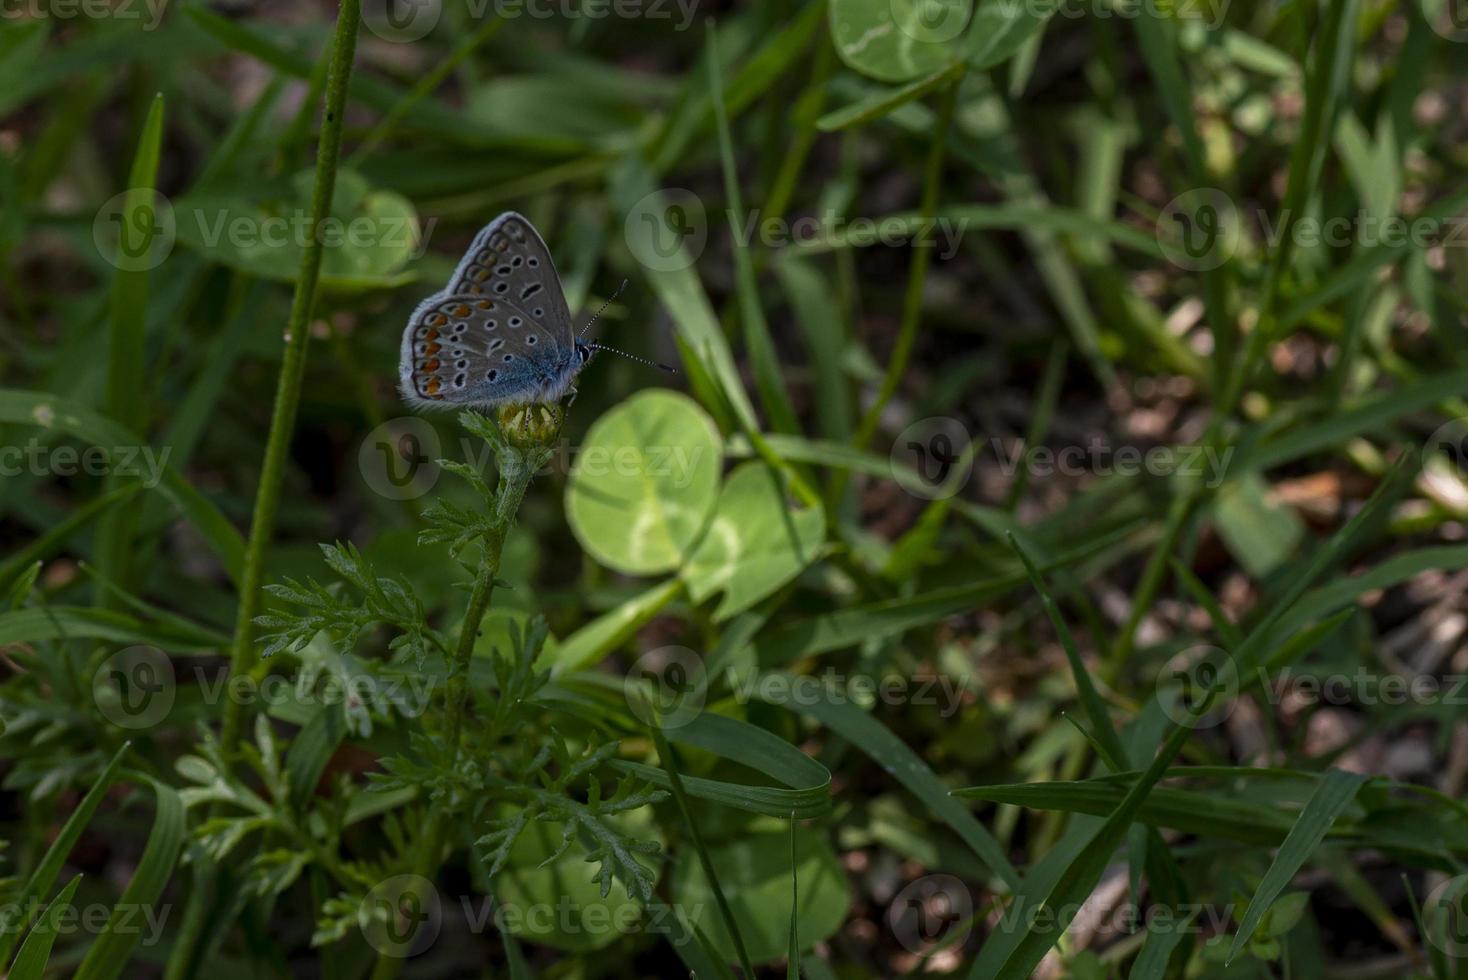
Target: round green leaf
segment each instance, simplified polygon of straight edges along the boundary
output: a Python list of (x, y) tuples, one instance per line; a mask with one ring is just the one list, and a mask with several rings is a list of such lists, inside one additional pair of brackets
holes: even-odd
[(830, 23), (833, 40), (841, 59), (850, 67), (873, 78), (888, 82), (904, 82), (939, 71), (957, 58), (959, 41), (972, 15), (974, 0), (831, 0)]
[[(791, 874), (788, 833), (781, 831), (752, 835), (708, 850), (711, 861), (751, 961), (764, 963), (787, 955), (791, 912)], [(834, 934), (845, 918), (848, 900), (845, 879), (837, 858), (822, 832), (798, 826), (795, 833), (799, 897), (798, 939), (802, 951)], [(692, 848), (682, 848), (672, 876), (678, 913), (702, 929), (727, 962), (737, 958), (696, 853)]]
[(570, 526), (585, 550), (603, 564), (627, 574), (644, 575), (668, 571), (682, 564), (692, 552), (716, 502), (723, 453), (713, 421), (693, 400), (677, 392), (655, 389), (641, 392), (604, 414), (592, 426), (572, 468), (566, 492), (566, 509)]
[(722, 589), (724, 596), (714, 615), (718, 621), (747, 609), (791, 580), (815, 558), (825, 533), (824, 513), (817, 507), (797, 509), (789, 503), (779, 478), (767, 465), (751, 461), (733, 471), (720, 493), (714, 519), (682, 573), (692, 598), (697, 602)]

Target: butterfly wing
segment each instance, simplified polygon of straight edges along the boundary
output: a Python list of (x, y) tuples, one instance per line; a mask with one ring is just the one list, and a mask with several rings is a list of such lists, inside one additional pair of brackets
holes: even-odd
[(458, 266), (447, 289), (425, 300), (414, 312), (403, 335), (400, 366), (401, 389), (406, 399), (415, 404), (493, 404), (534, 401), (560, 395), (578, 366), (570, 314), (554, 265), (544, 242), (527, 220), (512, 211), (498, 216), (478, 234)]
[(491, 405), (509, 402), (527, 402), (558, 394), (568, 380), (567, 372), (579, 367), (573, 348), (557, 346), (547, 328), (514, 303), (479, 295), (437, 295), (425, 301), (415, 312), (404, 335), (401, 356), (401, 387), (406, 399), (422, 404), (466, 404)]
[(458, 266), (446, 292), (452, 295), (481, 295), (514, 303), (540, 324), (558, 346), (571, 347), (574, 341), (571, 315), (560, 285), (560, 280), (547, 246), (527, 219), (515, 212), (506, 212), (493, 220), (478, 234)]

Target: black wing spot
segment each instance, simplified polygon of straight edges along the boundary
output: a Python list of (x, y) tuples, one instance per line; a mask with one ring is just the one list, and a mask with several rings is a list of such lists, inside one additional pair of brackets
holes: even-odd
[(522, 317), (514, 316), (509, 319), (509, 326), (512, 328), (519, 328), (523, 323)]
[(544, 316), (544, 311), (542, 307), (538, 307), (533, 311), (533, 314), (536, 318), (540, 318)]
[(511, 271), (511, 267), (508, 265), (500, 265), (495, 271), (497, 275), (503, 276), (508, 275)]
[(511, 265), (517, 268), (522, 264), (523, 258), (519, 256), (515, 256), (512, 261)]
[(522, 290), (520, 298), (523, 300), (544, 289), (541, 283), (532, 283), (523, 290)]
[(495, 287), (495, 291), (498, 293), (505, 293), (508, 289), (508, 284), (504, 282), (498, 282)]
[(527, 344), (533, 345), (537, 343), (538, 339), (536, 335), (532, 334), (527, 336)]
[(460, 388), (464, 387), (466, 378), (465, 374), (461, 373), (454, 378), (454, 384), (456, 388)]
[(487, 374), (486, 377), (489, 382), (495, 382), (500, 372), (496, 369), (490, 369)]
[(532, 268), (537, 268), (539, 264), (538, 258), (532, 256), (528, 261), (529, 266)]
[(514, 357), (512, 354), (506, 354), (503, 356), (503, 360), (505, 363), (509, 363), (513, 361)]
[(467, 359), (461, 359), (456, 362), (456, 368), (463, 370), (467, 368), (468, 364)]

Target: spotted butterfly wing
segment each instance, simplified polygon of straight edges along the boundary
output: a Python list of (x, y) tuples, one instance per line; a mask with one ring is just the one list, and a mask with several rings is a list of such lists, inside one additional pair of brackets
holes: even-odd
[(446, 289), (426, 299), (412, 314), (402, 340), (400, 374), (404, 398), (419, 405), (494, 405), (510, 402), (551, 401), (563, 395), (586, 358), (578, 354), (570, 313), (549, 250), (527, 219), (511, 211), (496, 218), (478, 234), (458, 266)]

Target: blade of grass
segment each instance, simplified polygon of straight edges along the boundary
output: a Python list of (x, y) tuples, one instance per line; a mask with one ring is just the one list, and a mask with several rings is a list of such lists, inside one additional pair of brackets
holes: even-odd
[[(145, 343), (150, 269), (134, 268), (124, 260), (116, 273), (111, 294), (105, 402), (109, 417), (141, 438), (146, 434), (149, 386), (145, 378)], [(153, 195), (160, 160), (163, 126), (163, 96), (158, 93), (151, 104), (132, 163), (119, 229), (120, 260), (134, 255), (133, 247), (142, 244), (142, 256), (151, 250), (159, 218), (153, 211)], [(127, 584), (138, 512), (134, 501), (125, 501), (104, 513), (98, 525), (95, 561), (111, 581)], [(124, 479), (115, 472), (104, 482), (104, 492), (116, 491)], [(100, 592), (95, 599), (100, 608), (112, 608), (112, 598)], [(141, 243), (132, 240), (138, 233), (145, 237)]]
[(1127, 755), (1106, 708), (1080, 656), (1071, 633), (1038, 570), (1013, 535), (1007, 536), (1009, 546), (1019, 557), (1063, 646), (1082, 703), (1089, 717), (1094, 737), (1104, 750), (1103, 757), (1113, 771), (1120, 771), (1126, 768)]
[(716, 51), (716, 29), (711, 19), (707, 24), (707, 34), (710, 93), (713, 106), (727, 203), (727, 213), (735, 242), (734, 253), (737, 296), (744, 328), (744, 337), (762, 404), (773, 428), (778, 432), (797, 433), (799, 428), (760, 302), (750, 249), (739, 242), (739, 229), (745, 218), (721, 76)]
[[(876, 397), (859, 422), (852, 444), (859, 449), (867, 448), (879, 425), (882, 413), (905, 375), (922, 315), (924, 288), (932, 255), (932, 248), (914, 244), (912, 253), (901, 321), (885, 375)], [(939, 93), (937, 114), (933, 124), (924, 174), (919, 211), (925, 224), (933, 222), (941, 184), (943, 160), (961, 78), (955, 78)]]
[[(753, 977), (755, 974), (734, 916), (725, 896), (698, 826), (692, 815), (673, 750), (659, 725), (650, 725), (649, 729), (656, 744), (659, 757), (668, 776), (669, 784), (706, 878), (714, 895), (723, 924), (733, 944), (745, 977)], [(795, 822), (792, 813), (792, 829)]]
[(1337, 818), (1351, 802), (1369, 777), (1332, 768), (1307, 802), (1251, 899), (1231, 946), (1226, 962), (1231, 962), (1248, 942), (1265, 913), (1323, 839)]
[(187, 833), (184, 803), (176, 791), (161, 782), (150, 780), (155, 796), (155, 817), (147, 845), (132, 878), (120, 896), (102, 932), (89, 949), (75, 975), (75, 980), (111, 980), (121, 974), (143, 933), (133, 922), (139, 910), (156, 902), (172, 875)]
[(83, 877), (78, 873), (50, 903), (27, 935), (7, 975), (7, 980), (42, 980), (50, 953), (58, 933), (61, 918), (69, 911), (72, 899)]
[(17, 938), (25, 933), (30, 909), (53, 885), (67, 857), (91, 819), (108, 790), (119, 766), (131, 743), (124, 743), (113, 756), (74, 811), (70, 815), (19, 893), (0, 912), (0, 964), (8, 960)]

